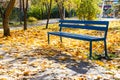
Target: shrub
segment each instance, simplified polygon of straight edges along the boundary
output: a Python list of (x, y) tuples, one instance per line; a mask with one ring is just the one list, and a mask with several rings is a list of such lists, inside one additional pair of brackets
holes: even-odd
[(41, 11), (39, 7), (40, 6), (31, 6), (31, 7), (28, 12), (28, 16), (30, 17), (34, 17), (38, 19), (41, 19)]
[(51, 9), (51, 18), (59, 18), (60, 16), (59, 15), (59, 11), (57, 6), (55, 6), (55, 7)]
[(30, 22), (36, 22), (38, 20), (34, 17), (29, 17), (28, 20)]
[(20, 12), (19, 8), (14, 8), (10, 16), (10, 20), (16, 20), (14, 21), (19, 20), (19, 16)]

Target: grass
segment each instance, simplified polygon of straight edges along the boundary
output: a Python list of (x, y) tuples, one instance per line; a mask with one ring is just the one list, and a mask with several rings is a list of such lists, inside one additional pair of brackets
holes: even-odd
[[(103, 54), (99, 55), (101, 54), (94, 54), (93, 56), (93, 60), (98, 60), (105, 59), (105, 56), (103, 55), (104, 53)], [(118, 58), (117, 54), (109, 53), (108, 54), (109, 58), (111, 59)]]

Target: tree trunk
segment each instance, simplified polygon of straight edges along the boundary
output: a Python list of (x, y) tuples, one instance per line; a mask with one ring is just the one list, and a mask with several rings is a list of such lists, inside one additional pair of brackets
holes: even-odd
[[(28, 0), (26, 0), (26, 2), (23, 0), (23, 6), (24, 18), (24, 28), (22, 29), (27, 30), (27, 12), (28, 4)], [(25, 5), (25, 3), (26, 3), (26, 4)]]
[(69, 3), (69, 19), (71, 16), (71, 6), (70, 8), (71, 5)]
[(57, 0), (55, 0), (57, 4), (59, 11), (60, 19), (64, 20), (64, 8), (63, 4), (64, 0), (60, 2)]
[(27, 11), (24, 11), (24, 30), (27, 30)]
[(43, 4), (40, 10), (41, 10), (41, 16), (40, 14), (42, 20), (43, 18), (44, 20), (44, 11), (43, 13), (44, 9), (43, 10), (44, 6)]
[(9, 22), (9, 17), (11, 13), (13, 8), (14, 8), (14, 5), (16, 0), (10, 0), (9, 4), (8, 4), (6, 9), (5, 10), (3, 16), (2, 14), (3, 18), (2, 16), (3, 22), (3, 29), (4, 33), (3, 36), (10, 36)]
[(49, 20), (50, 18), (51, 8), (52, 4), (52, 0), (50, 0), (49, 8), (47, 9), (49, 9), (48, 12), (48, 16), (46, 26), (46, 30), (48, 27)]
[(64, 13), (62, 7), (60, 7), (59, 3), (58, 5), (59, 11), (60, 19), (64, 20)]
[(46, 5), (45, 3), (46, 12), (45, 16), (46, 15), (45, 19), (47, 19), (47, 15), (49, 7), (47, 3)]
[(3, 20), (3, 28), (4, 32), (3, 36), (10, 36), (10, 32), (9, 25), (9, 19), (4, 17)]
[(22, 8), (22, 2), (23, 1), (19, 0), (20, 2), (20, 6), (19, 4), (20, 8), (19, 7), (20, 11), (19, 16), (20, 20), (20, 24), (22, 24), (22, 13), (23, 15)]

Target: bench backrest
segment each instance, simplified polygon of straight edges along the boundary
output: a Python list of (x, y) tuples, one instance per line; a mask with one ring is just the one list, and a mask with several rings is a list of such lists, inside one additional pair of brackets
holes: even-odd
[(60, 28), (60, 32), (62, 29), (62, 27), (71, 28), (79, 28), (84, 29), (93, 30), (104, 31), (105, 33), (104, 37), (106, 38), (108, 29), (109, 22), (107, 21), (87, 21), (73, 20), (59, 20), (60, 24), (59, 23)]

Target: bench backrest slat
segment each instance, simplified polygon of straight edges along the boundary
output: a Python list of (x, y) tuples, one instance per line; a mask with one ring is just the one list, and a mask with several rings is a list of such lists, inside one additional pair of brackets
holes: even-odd
[(59, 24), (60, 27), (64, 27), (75, 28), (87, 29), (91, 30), (95, 30), (106, 31), (108, 29), (106, 27), (94, 26), (88, 26), (84, 25), (86, 26), (82, 25), (76, 25), (70, 24), (72, 25), (68, 24)]
[(60, 23), (70, 23), (83, 24), (92, 24), (105, 25), (109, 23), (108, 21), (86, 21), (74, 20), (59, 20)]

